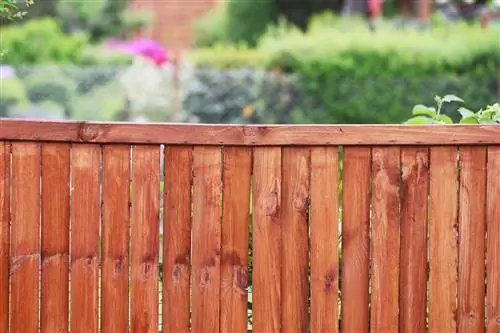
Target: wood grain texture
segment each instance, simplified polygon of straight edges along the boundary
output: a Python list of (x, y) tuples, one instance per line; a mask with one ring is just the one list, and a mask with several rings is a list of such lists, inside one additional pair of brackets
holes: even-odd
[(129, 300), (128, 293), (129, 271), (129, 238), (130, 216), (129, 206), (130, 202), (130, 145), (108, 145), (103, 147), (103, 158), (102, 217), (102, 296), (101, 326), (103, 332), (128, 332), (128, 318)]
[(344, 147), (343, 178), (343, 191), (342, 248), (342, 314), (341, 331), (346, 332), (368, 332), (369, 314), (368, 301), (369, 289), (369, 236), (370, 214), (370, 175), (371, 149), (362, 147)]
[(282, 210), (281, 203), (281, 149), (277, 147), (254, 148), (254, 161), (252, 182), (253, 198), (253, 287), (252, 291), (253, 301), (253, 332), (262, 333), (281, 333), (281, 327), (281, 214)]
[(221, 240), (221, 224), (220, 220), (221, 206), (221, 181), (222, 164), (221, 147), (210, 147), (196, 146), (193, 151), (193, 206), (192, 229), (192, 267), (193, 271), (192, 296), (192, 333), (219, 332), (220, 310), (220, 262)]
[(159, 249), (159, 210), (160, 188), (160, 146), (132, 146), (132, 177), (131, 230), (131, 299), (131, 332), (158, 332), (158, 271)]
[(10, 158), (10, 143), (0, 141), (0, 295), (8, 295), (6, 296), (0, 297), (0, 333), (8, 333), (9, 319), (9, 268), (10, 244), (10, 176), (10, 167), (11, 163)]
[(164, 144), (227, 145), (245, 145), (258, 146), (281, 145), (306, 145), (310, 146), (337, 145), (414, 145), (437, 144), (446, 145), (469, 144), (473, 145), (500, 144), (500, 127), (496, 126), (445, 125), (441, 126), (430, 125), (271, 125), (167, 124), (112, 123), (61, 121), (38, 121), (7, 119), (0, 119), (0, 140), (32, 140), (78, 142), (109, 143)]
[(371, 273), (371, 323), (370, 328), (371, 332), (398, 332), (399, 328), (399, 262), (400, 220), (399, 208), (400, 172), (400, 147), (373, 147), (372, 152), (372, 172), (373, 176), (372, 195), (372, 239), (371, 254), (372, 258)]
[(429, 174), (429, 149), (425, 147), (409, 147), (401, 149), (402, 178), (401, 185), (401, 227), (399, 295), (399, 318), (400, 332), (417, 333), (425, 331), (426, 327), (427, 249), (428, 198)]
[(69, 234), (70, 212), (70, 145), (63, 143), (47, 143), (42, 145), (42, 218), (41, 249), (42, 257), (41, 296), (41, 332), (54, 333), (68, 331), (69, 308)]
[(498, 204), (500, 201), (500, 146), (488, 146), (487, 183), (487, 272), (486, 321), (488, 333), (500, 333), (500, 205)]
[(282, 276), (281, 287), (282, 303), (281, 326), (283, 332), (308, 332), (308, 300), (309, 292), (308, 269), (308, 235), (309, 231), (308, 220), (310, 163), (310, 150), (306, 148), (287, 148), (282, 148), (282, 213), (281, 217), (282, 247)]
[(456, 318), (457, 314), (457, 277), (458, 253), (457, 224), (458, 184), (457, 153), (456, 147), (430, 147), (430, 211), (429, 215), (430, 241), (429, 245), (430, 257), (429, 296), (429, 333), (455, 332), (457, 328)]
[(38, 332), (39, 291), (38, 289), (40, 262), (40, 186), (41, 164), (41, 149), (39, 143), (12, 143), (12, 196), (11, 219), (11, 324), (11, 332)]
[(192, 146), (184, 147), (166, 147), (165, 154), (164, 216), (163, 227), (164, 232), (163, 245), (163, 332), (170, 333), (188, 333), (190, 328), (190, 300), (191, 248), (191, 193), (192, 159)]
[(338, 333), (338, 321), (339, 317), (338, 310), (338, 275), (339, 271), (338, 258), (338, 223), (339, 219), (338, 212), (339, 205), (338, 184), (338, 147), (319, 147), (311, 149), (311, 178), (310, 191), (311, 195), (310, 214), (310, 227), (311, 247), (310, 251), (311, 279), (311, 333)]
[(222, 228), (221, 287), (221, 315), (220, 332), (247, 333), (247, 311), (248, 295), (247, 291), (248, 281), (248, 257), (250, 206), (250, 179), (252, 167), (252, 149), (245, 147), (224, 147), (223, 179), (223, 205)]
[(485, 326), (484, 318), (485, 312), (485, 248), (486, 212), (484, 203), (486, 202), (486, 147), (460, 147), (460, 181), (459, 198), (460, 202), (459, 217), (459, 246), (458, 305), (458, 332), (484, 332)]
[(99, 171), (101, 150), (99, 145), (85, 144), (73, 144), (71, 158), (71, 185), (72, 189), (71, 202), (71, 303), (70, 332), (98, 332), (98, 282), (99, 248), (100, 198)]

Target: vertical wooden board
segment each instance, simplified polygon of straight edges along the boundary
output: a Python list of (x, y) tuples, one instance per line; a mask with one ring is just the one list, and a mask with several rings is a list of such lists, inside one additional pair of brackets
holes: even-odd
[(223, 204), (222, 227), (221, 274), (221, 315), (220, 332), (247, 332), (247, 305), (248, 301), (247, 284), (249, 232), (249, 225), (250, 213), (249, 209), (250, 199), (250, 180), (252, 164), (252, 152), (250, 147), (225, 147), (224, 152), (223, 177)]
[(457, 305), (456, 299), (457, 293), (457, 270), (458, 258), (457, 235), (458, 178), (457, 157), (457, 147), (430, 147), (431, 160), (430, 165), (430, 198), (429, 227), (430, 238), (429, 242), (430, 260), (429, 291), (429, 333), (456, 332), (456, 325)]
[(11, 332), (38, 332), (39, 293), (38, 289), (40, 262), (40, 180), (41, 170), (40, 163), (40, 145), (36, 143), (12, 143), (12, 190), (11, 235)]
[(4, 295), (0, 299), (0, 332), (7, 333), (9, 324), (9, 255), (10, 225), (10, 144), (7, 142), (0, 141), (0, 295)]
[(102, 297), (101, 326), (103, 332), (128, 332), (128, 316), (129, 300), (128, 293), (129, 271), (129, 253), (128, 255), (130, 213), (129, 209), (130, 197), (130, 145), (105, 145), (103, 149), (103, 156), (102, 219)]
[(310, 219), (311, 251), (310, 255), (311, 275), (311, 333), (334, 333), (338, 332), (338, 224), (338, 147), (319, 147), (311, 149), (311, 179), (310, 190), (311, 196)]
[(344, 147), (343, 178), (343, 191), (342, 248), (342, 312), (341, 331), (346, 332), (367, 332), (369, 325), (369, 310), (368, 306), (369, 284), (369, 237), (370, 215), (370, 175), (371, 149), (367, 147)]
[(44, 143), (42, 147), (42, 218), (41, 249), (42, 257), (41, 296), (41, 332), (68, 332), (69, 302), (69, 234), (70, 212), (70, 145), (65, 143)]
[(400, 220), (399, 208), (400, 168), (400, 147), (373, 147), (372, 152), (372, 172), (373, 176), (372, 197), (372, 242), (371, 247), (372, 251), (371, 314), (371, 332), (398, 332), (399, 322), (399, 262)]
[(500, 204), (500, 146), (488, 146), (487, 183), (487, 293), (486, 297), (487, 325), (487, 333), (500, 333)]
[(100, 197), (99, 171), (101, 150), (99, 145), (89, 144), (73, 144), (71, 156), (71, 185), (72, 189), (71, 202), (71, 267), (70, 274), (71, 278), (70, 321), (70, 332), (80, 332), (84, 333), (97, 332), (98, 328), (98, 282), (99, 248)]
[(282, 212), (281, 216), (282, 240), (282, 279), (281, 284), (282, 306), (281, 323), (282, 331), (289, 332), (308, 332), (308, 299), (309, 293), (308, 260), (309, 251), (308, 240), (309, 229), (308, 224), (310, 160), (310, 150), (306, 148), (293, 148), (287, 147), (282, 149)]
[(459, 226), (459, 258), (458, 293), (458, 332), (484, 332), (485, 280), (485, 224), (486, 212), (484, 203), (486, 202), (486, 147), (468, 147), (462, 146), (460, 150), (460, 191)]
[(277, 147), (260, 147), (254, 149), (254, 161), (252, 182), (253, 198), (253, 272), (252, 280), (253, 320), (253, 331), (259, 333), (281, 333), (281, 311), (281, 230), (281, 149)]
[(192, 332), (196, 333), (219, 332), (220, 308), (220, 267), (221, 233), (220, 213), (221, 209), (221, 185), (222, 159), (220, 147), (213, 147), (195, 146), (193, 153), (193, 209), (192, 232), (192, 263), (193, 267), (192, 300)]
[(131, 219), (131, 332), (158, 332), (158, 271), (159, 249), (159, 213), (160, 179), (160, 146), (133, 146), (132, 155), (132, 194)]
[(401, 149), (402, 178), (401, 187), (401, 225), (399, 301), (400, 302), (399, 317), (400, 332), (424, 332), (426, 328), (427, 250), (428, 195), (429, 173), (429, 150), (425, 147), (406, 147)]
[(165, 148), (164, 222), (163, 227), (164, 232), (163, 247), (163, 332), (170, 333), (188, 333), (190, 326), (190, 284), (191, 262), (190, 258), (191, 248), (191, 187), (192, 165), (192, 147), (181, 147), (173, 146)]

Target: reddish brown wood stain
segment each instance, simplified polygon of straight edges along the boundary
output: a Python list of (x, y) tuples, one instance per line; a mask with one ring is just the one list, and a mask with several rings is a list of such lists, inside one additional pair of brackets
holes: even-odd
[[(10, 223), (10, 148), (10, 144), (6, 142), (0, 142), (0, 295), (9, 295), (9, 263)], [(9, 296), (0, 297), (0, 332), (8, 332), (9, 320)]]
[(42, 227), (41, 244), (42, 250), (41, 303), (41, 331), (49, 333), (54, 332), (66, 332), (68, 328), (69, 306), (69, 234), (70, 212), (70, 145), (62, 143), (47, 143), (42, 145)]
[(402, 178), (401, 183), (401, 226), (399, 296), (399, 323), (401, 332), (420, 332), (425, 331), (426, 323), (426, 300), (427, 242), (428, 205), (429, 163), (429, 151), (427, 147), (410, 147), (401, 149)]
[[(0, 210), (0, 332), (98, 332), (157, 332), (159, 328), (159, 280), (160, 222), (163, 226), (162, 332), (246, 332), (250, 225), (252, 229), (252, 331), (265, 333), (284, 332), (423, 332), (428, 324), (428, 332), (500, 332), (500, 209), (500, 134), (498, 126), (380, 126), (253, 126), (39, 122), (1, 119), (0, 128)], [(160, 169), (160, 143), (165, 145), (164, 171)], [(160, 174), (164, 173), (164, 192), (160, 193)], [(338, 183), (338, 171), (343, 165), (342, 183)], [(342, 256), (337, 252), (341, 238)]]

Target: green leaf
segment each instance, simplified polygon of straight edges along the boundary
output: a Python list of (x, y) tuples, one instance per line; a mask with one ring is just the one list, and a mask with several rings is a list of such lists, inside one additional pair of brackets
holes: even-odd
[(462, 116), (463, 118), (474, 117), (474, 112), (464, 107), (460, 107), (458, 110), (458, 111)]
[(478, 124), (478, 120), (474, 117), (472, 116), (470, 117), (465, 117), (460, 120), (460, 124)]
[(459, 102), (463, 103), (464, 101), (460, 98), (454, 95), (448, 94), (449, 95), (445, 95), (442, 100), (445, 102)]
[(424, 116), (418, 116), (410, 119), (405, 123), (409, 124), (414, 125), (431, 124), (432, 123), (432, 119), (429, 118)]
[(436, 111), (435, 108), (426, 106), (421, 104), (417, 105), (415, 105), (412, 111), (412, 114), (415, 115), (427, 115), (433, 117), (436, 115)]
[(453, 120), (448, 116), (443, 114), (441, 114), (436, 118), (440, 121), (446, 124), (453, 124)]

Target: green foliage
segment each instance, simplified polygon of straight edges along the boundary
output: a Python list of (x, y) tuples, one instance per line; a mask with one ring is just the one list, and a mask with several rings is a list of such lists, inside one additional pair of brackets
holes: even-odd
[(29, 100), (34, 103), (49, 101), (55, 102), (63, 108), (65, 116), (69, 118), (71, 116), (73, 105), (76, 95), (76, 86), (75, 81), (60, 71), (60, 69), (51, 67), (45, 70), (35, 71), (23, 79)]
[(56, 8), (59, 19), (64, 30), (69, 32), (84, 31), (89, 34), (91, 41), (98, 41), (111, 36), (124, 38), (129, 36), (135, 29), (143, 26), (151, 21), (151, 16), (149, 12), (134, 10), (130, 10), (128, 1), (124, 0), (116, 0), (112, 1), (102, 0), (94, 0), (90, 3), (83, 1), (58, 1)]
[(274, 0), (245, 1), (239, 0), (229, 0), (227, 6), (228, 32), (229, 38), (233, 43), (245, 42), (251, 45), (255, 44), (260, 36), (264, 33), (268, 25), (275, 21), (277, 13)]
[(47, 18), (26, 21), (25, 23), (17, 25), (13, 25), (3, 28), (2, 35), (2, 45), (8, 51), (1, 60), (5, 63), (12, 65), (34, 64), (41, 63), (79, 63), (84, 60), (82, 50), (88, 42), (88, 38), (85, 33), (81, 33), (69, 35), (64, 33), (59, 27), (54, 19)]
[[(442, 106), (446, 103), (455, 102), (464, 103), (462, 99), (453, 95), (445, 95), (444, 97), (436, 96), (435, 99), (437, 108), (433, 107), (429, 107), (421, 104), (416, 105), (412, 110), (413, 117), (409, 119), (406, 123), (409, 124), (419, 125), (424, 124), (454, 124), (453, 120), (448, 116), (441, 114)], [(500, 103), (496, 103), (492, 105), (488, 105), (476, 112), (470, 110), (464, 107), (461, 107), (456, 111), (462, 116), (458, 123), (463, 124), (496, 124), (500, 123)]]
[(14, 77), (9, 77), (7, 78), (3, 78), (0, 84), (1, 89), (0, 108), (0, 117), (4, 117), (8, 115), (8, 110), (10, 106), (15, 105), (23, 105), (29, 102), (28, 100), (24, 86), (18, 78)]
[[(405, 112), (409, 105), (432, 102), (426, 97), (432, 94), (444, 95), (448, 91), (454, 91), (467, 100), (474, 109), (497, 100), (497, 74), (500, 67), (500, 52), (497, 33), (493, 30), (485, 30), (473, 25), (452, 25), (433, 28), (427, 30), (397, 29), (382, 21), (377, 32), (369, 32), (364, 21), (346, 20), (326, 14), (312, 19), (307, 33), (282, 23), (269, 30), (259, 41), (255, 48), (248, 48), (232, 46), (221, 46), (194, 51), (191, 58), (199, 67), (216, 68), (239, 68), (250, 67), (256, 69), (278, 70), (299, 75), (300, 92), (302, 97), (300, 105), (304, 118), (316, 123), (401, 123), (407, 119)], [(442, 109), (442, 114), (455, 118), (449, 104)]]
[(210, 10), (197, 21), (196, 20), (194, 28), (195, 34), (195, 45), (199, 47), (211, 47), (218, 44), (229, 42), (227, 4), (228, 3), (224, 2), (219, 4)]
[(32, 0), (22, 0), (24, 1), (16, 0), (0, 0), (0, 19), (2, 20), (6, 19), (9, 20), (20, 19), (28, 13), (26, 11), (22, 11), (19, 7), (19, 3), (22, 3), (26, 7), (30, 6), (35, 2)]

